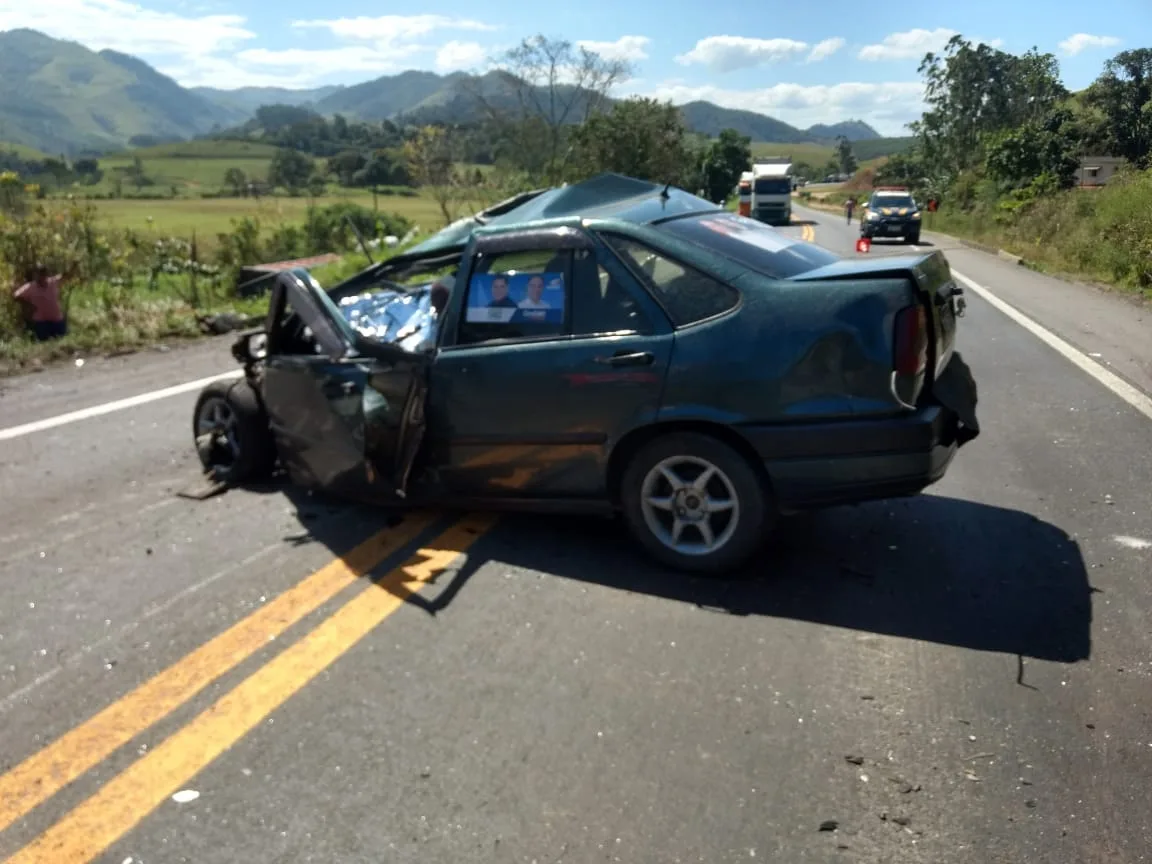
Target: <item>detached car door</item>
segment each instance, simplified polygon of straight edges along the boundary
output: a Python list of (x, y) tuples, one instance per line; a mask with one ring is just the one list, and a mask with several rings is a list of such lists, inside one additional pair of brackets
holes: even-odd
[(423, 414), (427, 360), (390, 345), (375, 352), (358, 338), (326, 293), (304, 270), (282, 274), (273, 293), (262, 395), (281, 460), (294, 482), (348, 497), (371, 501), (389, 501), (402, 497), (410, 464), (423, 431)]
[(604, 495), (608, 454), (619, 437), (657, 415), (673, 343), (672, 329), (659, 308), (609, 251), (575, 229), (551, 229), (511, 234), (479, 235), (474, 242), (468, 278), (460, 279), (432, 369), (428, 410), (430, 442), (445, 490), (465, 498), (578, 499)]

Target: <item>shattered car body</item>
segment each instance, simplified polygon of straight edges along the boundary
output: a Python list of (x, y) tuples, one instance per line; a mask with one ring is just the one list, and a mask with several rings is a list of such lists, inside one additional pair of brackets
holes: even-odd
[(233, 351), (247, 371), (242, 382), (206, 387), (193, 420), (204, 465), (237, 483), (280, 462), (295, 482), (375, 504), (514, 508), (623, 515), (636, 539), (659, 561), (695, 572), (720, 573), (749, 559), (779, 515), (819, 507), (918, 493), (942, 477), (960, 446), (978, 435), (975, 382), (954, 346), (961, 293), (941, 252), (860, 262), (846, 260), (684, 192), (613, 174), (578, 184), (524, 195), (445, 231), (325, 292), (305, 270), (282, 274), (275, 287), (265, 329), (239, 339)]

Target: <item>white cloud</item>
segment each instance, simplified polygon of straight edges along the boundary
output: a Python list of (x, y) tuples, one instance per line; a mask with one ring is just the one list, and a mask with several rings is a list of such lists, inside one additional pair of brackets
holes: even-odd
[(729, 72), (795, 57), (808, 51), (810, 46), (805, 42), (783, 38), (763, 39), (724, 35), (708, 37), (698, 41), (692, 50), (675, 58), (682, 65), (704, 65), (716, 72)]
[(577, 42), (578, 46), (599, 55), (605, 60), (633, 62), (643, 60), (648, 58), (647, 48), (651, 41), (647, 36), (624, 36), (614, 41), (600, 41), (584, 40)]
[(1100, 36), (1082, 33), (1077, 33), (1060, 42), (1058, 47), (1068, 56), (1075, 56), (1088, 49), (1105, 48), (1115, 47), (1121, 44), (1121, 40), (1117, 37), (1107, 36)]
[[(933, 30), (918, 29), (890, 34), (879, 43), (864, 46), (858, 53), (859, 59), (871, 61), (892, 60), (920, 60), (929, 52), (937, 53), (942, 51), (952, 37), (960, 35), (957, 31), (946, 28), (937, 28)], [(969, 40), (975, 45), (984, 44), (997, 49), (1003, 45), (1003, 39), (991, 39), (975, 38)]]
[(442, 72), (472, 69), (482, 64), (487, 58), (488, 52), (481, 44), (474, 42), (449, 41), (438, 50), (435, 61), (437, 69)]
[(43, 0), (33, 3), (0, 0), (0, 20), (3, 29), (32, 28), (56, 38), (78, 41), (94, 50), (109, 49), (136, 55), (162, 55), (184, 57), (200, 57), (232, 49), (257, 35), (245, 27), (246, 20), (241, 16), (224, 14), (186, 15), (149, 9), (124, 0)]
[(666, 82), (640, 94), (680, 104), (698, 100), (705, 100), (724, 107), (754, 111), (765, 114), (803, 129), (818, 123), (832, 124), (850, 117), (865, 120), (884, 135), (906, 135), (905, 124), (920, 117), (923, 110), (923, 85), (918, 82), (856, 83), (808, 86), (784, 83), (757, 90), (731, 90), (708, 85), (694, 86), (672, 81)]
[(879, 43), (863, 46), (858, 55), (859, 59), (873, 61), (881, 60), (910, 59), (921, 60), (926, 53), (941, 51), (953, 36), (958, 35), (957, 31), (944, 28), (938, 28), (932, 31), (917, 28), (909, 31), (890, 34)]
[(840, 37), (825, 39), (813, 46), (807, 58), (807, 62), (817, 62), (823, 60), (841, 50), (846, 44), (846, 40)]
[(471, 19), (451, 18), (447, 16), (430, 14), (408, 16), (388, 15), (383, 16), (309, 20), (298, 20), (291, 23), (294, 28), (325, 29), (339, 38), (372, 42), (381, 46), (408, 43), (441, 30), (492, 31), (496, 27)]
[(180, 4), (186, 11), (162, 11), (125, 0), (40, 0), (34, 3), (0, 0), (0, 29), (33, 28), (56, 38), (74, 40), (94, 50), (109, 48), (139, 57), (186, 86), (270, 86), (303, 87), (340, 78), (360, 79), (414, 67), (460, 68), (483, 51), (477, 43), (449, 42), (438, 47), (435, 35), (444, 31), (487, 32), (497, 28), (477, 20), (428, 14), (293, 21), (295, 28), (327, 30), (340, 44), (328, 48), (249, 48), (257, 37), (242, 15), (187, 11), (192, 4)]

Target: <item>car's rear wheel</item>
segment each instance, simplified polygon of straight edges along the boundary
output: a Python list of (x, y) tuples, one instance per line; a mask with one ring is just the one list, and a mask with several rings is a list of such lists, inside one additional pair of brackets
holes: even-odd
[(235, 381), (215, 381), (202, 390), (194, 409), (193, 430), (197, 451), (204, 469), (216, 479), (231, 485), (262, 478), (272, 472), (275, 462), (275, 448), (267, 418), (251, 385), (246, 379)]
[(656, 559), (671, 567), (700, 574), (719, 575), (745, 563), (761, 546), (772, 514), (767, 487), (759, 472), (740, 453), (716, 438), (698, 433), (672, 433), (652, 440), (633, 457), (622, 478), (621, 497), (625, 518), (635, 539)]

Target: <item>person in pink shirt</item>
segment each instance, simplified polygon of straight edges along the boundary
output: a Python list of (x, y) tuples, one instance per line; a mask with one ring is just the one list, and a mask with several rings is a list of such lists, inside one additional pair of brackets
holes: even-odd
[(47, 268), (42, 265), (37, 265), (30, 280), (18, 287), (13, 295), (23, 308), (25, 319), (37, 340), (44, 341), (64, 336), (67, 331), (66, 319), (61, 304), (61, 285), (64, 280), (64, 275), (49, 275)]

